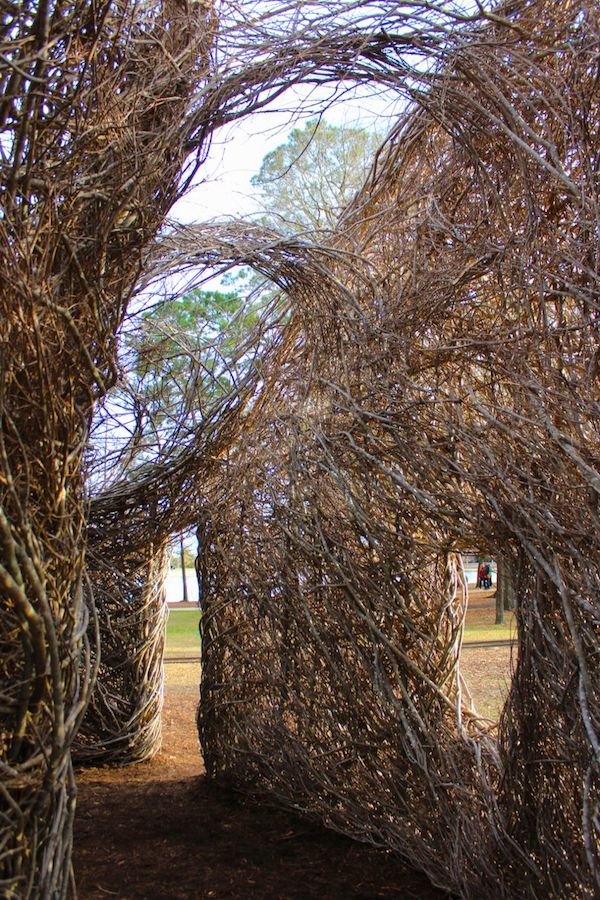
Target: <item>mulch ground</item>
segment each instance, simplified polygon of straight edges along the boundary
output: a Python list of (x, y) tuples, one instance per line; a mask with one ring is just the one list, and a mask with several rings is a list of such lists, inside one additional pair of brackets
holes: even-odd
[(395, 898), (441, 900), (449, 896), (431, 886), (424, 876), (412, 870), (390, 854), (356, 843), (280, 810), (262, 806), (213, 786), (204, 775), (193, 723), (197, 689), (179, 683), (184, 666), (171, 666), (168, 671), (163, 750), (153, 761), (119, 769), (89, 769), (78, 772), (79, 795), (75, 829), (74, 865), (79, 900), (104, 900), (113, 896), (125, 900), (183, 900), (189, 898), (320, 898)]
[[(408, 900), (441, 900), (450, 896), (432, 887), (425, 877), (392, 855), (349, 840), (285, 812), (253, 802), (213, 786), (204, 775), (194, 720), (198, 693), (199, 665), (173, 664), (167, 665), (167, 684), (163, 722), (163, 750), (150, 762), (118, 769), (82, 769), (78, 774), (79, 795), (75, 829), (74, 864), (79, 900), (104, 900), (111, 897), (127, 900), (181, 900), (208, 898), (297, 898), (301, 900), (392, 897)], [(464, 650), (462, 669), (483, 715), (496, 716), (510, 680), (510, 649)], [(485, 621), (494, 602), (492, 592), (472, 592), (470, 614)]]

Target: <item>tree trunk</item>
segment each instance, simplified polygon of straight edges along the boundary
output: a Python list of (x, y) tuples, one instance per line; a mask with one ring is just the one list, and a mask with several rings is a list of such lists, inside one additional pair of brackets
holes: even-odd
[(502, 593), (499, 586), (496, 592), (496, 613), (495, 624), (504, 624), (504, 607)]
[(512, 568), (506, 557), (504, 561), (505, 586), (504, 590), (503, 599), (504, 609), (510, 611), (514, 610), (516, 603), (515, 599), (514, 578)]
[(182, 574), (183, 602), (187, 603), (189, 600), (188, 590), (186, 577), (185, 558), (185, 551), (183, 539), (183, 535), (180, 535), (180, 549), (182, 569)]
[(497, 563), (497, 578), (496, 601), (496, 613), (495, 624), (504, 624), (504, 612), (506, 608), (506, 589), (507, 585), (506, 570), (506, 564), (503, 557), (498, 556)]
[(496, 624), (502, 624), (504, 621), (504, 611), (511, 611), (515, 609), (515, 595), (513, 575), (511, 567), (506, 557), (498, 556), (497, 581), (496, 604)]

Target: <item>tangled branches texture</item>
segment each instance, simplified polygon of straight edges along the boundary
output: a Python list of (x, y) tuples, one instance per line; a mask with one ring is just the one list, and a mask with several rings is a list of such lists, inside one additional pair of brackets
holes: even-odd
[[(101, 637), (101, 663), (88, 711), (75, 742), (74, 756), (80, 762), (129, 764), (151, 755), (160, 747), (160, 700), (163, 682), (161, 654), (165, 613), (160, 601), (165, 541), (174, 533), (195, 528), (206, 497), (207, 485), (221, 477), (221, 462), (239, 442), (241, 432), (251, 432), (264, 398), (271, 396), (276, 384), (268, 368), (294, 350), (295, 333), (285, 334), (277, 324), (290, 313), (292, 299), (309, 298), (328, 277), (337, 253), (293, 238), (284, 238), (268, 229), (238, 224), (178, 228), (159, 243), (143, 284), (151, 283), (166, 271), (181, 274), (217, 264), (223, 269), (240, 264), (249, 265), (291, 296), (279, 297), (272, 316), (264, 315), (246, 339), (240, 353), (254, 347), (254, 363), (243, 380), (219, 400), (169, 459), (143, 464), (91, 500), (88, 522), (88, 569), (94, 585), (93, 595)], [(90, 636), (98, 625), (90, 621)]]
[[(200, 731), (210, 775), (243, 789), (268, 794), (353, 836), (406, 854), (437, 883), (468, 897), (494, 897), (595, 896), (600, 886), (600, 806), (598, 468), (598, 13), (593, 3), (556, 0), (504, 3), (489, 12), (448, 3), (250, 3), (215, 13), (199, 2), (3, 2), (0, 40), (2, 209), (0, 219), (2, 377), (0, 381), (1, 806), (0, 887), (7, 896), (66, 896), (75, 792), (70, 757), (98, 671), (100, 675), (76, 748), (83, 759), (142, 757), (156, 746), (160, 700), (161, 578), (165, 541), (172, 531), (198, 523), (204, 635)], [(267, 352), (234, 397), (225, 398), (180, 451), (87, 504), (83, 460), (94, 405), (117, 380), (117, 334), (131, 298), (148, 284), (141, 272), (161, 273), (223, 262), (252, 264), (286, 295), (285, 313), (274, 322)], [(411, 102), (327, 248), (239, 228), (160, 234), (166, 214), (200, 166), (214, 127), (264, 106), (297, 82), (338, 84), (344, 79), (394, 88)], [(460, 676), (460, 647), (467, 596), (460, 551), (480, 546), (511, 562), (518, 603), (518, 663), (497, 730), (477, 716)]]
[[(70, 750), (87, 702), (95, 664), (86, 633), (88, 616), (83, 594), (86, 506), (82, 462), (93, 406), (115, 380), (115, 338), (147, 249), (179, 191), (191, 133), (190, 108), (206, 69), (209, 23), (206, 10), (199, 3), (189, 11), (179, 3), (101, 3), (69, 2), (2, 3), (0, 73), (0, 162), (2, 189), (0, 224), (0, 339), (2, 347), (0, 390), (0, 528), (2, 780), (1, 892), (6, 896), (64, 896), (68, 888), (74, 793)], [(197, 153), (187, 168), (198, 165)]]
[(86, 572), (90, 585), (88, 603), (96, 607), (101, 640), (100, 651), (96, 660), (97, 675), (87, 710), (73, 744), (73, 758), (75, 762), (85, 764), (131, 763), (150, 758), (160, 747), (163, 689), (163, 654), (167, 608), (164, 593), (164, 583), (168, 561), (167, 548), (164, 540), (161, 546), (148, 545), (136, 553), (130, 550), (128, 556), (111, 557), (108, 552), (98, 557), (88, 549)]
[[(301, 810), (354, 837), (401, 852), (427, 872), (434, 882), (467, 897), (593, 897), (600, 888), (600, 655), (600, 584), (598, 440), (598, 252), (599, 22), (593, 4), (538, 2), (504, 8), (509, 19), (459, 33), (448, 43), (444, 64), (398, 125), (364, 189), (339, 224), (337, 262), (321, 282), (290, 287), (295, 313), (287, 329), (288, 352), (278, 360), (277, 385), (236, 447), (226, 456), (200, 517), (200, 587), (203, 610), (203, 668), (199, 726), (208, 770), (213, 777)], [(511, 562), (518, 601), (518, 662), (497, 730), (478, 717), (460, 678), (460, 646), (467, 593), (459, 553), (478, 546)]]
[[(88, 646), (88, 612), (83, 593), (87, 508), (83, 460), (94, 406), (117, 380), (117, 334), (168, 212), (200, 167), (215, 127), (260, 107), (283, 91), (288, 81), (344, 78), (350, 63), (381, 41), (320, 14), (319, 7), (306, 7), (323, 26), (315, 39), (290, 10), (268, 2), (263, 11), (231, 5), (219, 27), (210, 4), (180, 0), (24, 0), (2, 0), (0, 7), (0, 164), (2, 200), (0, 215), (0, 334), (2, 350), (0, 389), (0, 458), (1, 722), (2, 807), (0, 887), (7, 896), (64, 896), (68, 889), (74, 794), (70, 750), (93, 686), (96, 652)], [(331, 67), (334, 53), (344, 64)]]

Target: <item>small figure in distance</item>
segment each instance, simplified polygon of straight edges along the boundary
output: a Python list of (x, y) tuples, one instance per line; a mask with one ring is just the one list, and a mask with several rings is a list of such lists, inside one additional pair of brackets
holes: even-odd
[(485, 570), (485, 566), (483, 562), (479, 566), (478, 571), (477, 584), (476, 586), (478, 589), (483, 587), (484, 585), (485, 573), (484, 575)]
[(491, 567), (489, 563), (485, 563), (483, 567), (483, 572), (482, 583), (484, 588), (487, 589), (491, 588), (492, 580), (492, 576)]

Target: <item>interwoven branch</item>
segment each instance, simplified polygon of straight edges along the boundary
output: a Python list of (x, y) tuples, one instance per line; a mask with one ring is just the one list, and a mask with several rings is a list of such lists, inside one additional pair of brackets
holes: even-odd
[[(155, 713), (127, 728), (127, 712), (106, 732), (108, 688), (131, 654), (114, 621), (127, 620), (128, 602), (141, 610), (136, 626), (156, 684), (160, 615), (153, 568), (171, 531), (199, 522), (204, 656), (200, 726), (209, 773), (245, 790), (264, 792), (349, 834), (405, 854), (437, 883), (470, 897), (552, 896), (594, 897), (600, 887), (599, 555), (598, 348), (598, 13), (594, 4), (559, 0), (508, 3), (470, 15), (454, 3), (263, 4), (252, 18), (224, 5), (220, 22), (200, 3), (31, 2), (4, 5), (0, 39), (2, 209), (0, 219), (0, 490), (2, 891), (19, 897), (66, 895), (74, 792), (69, 753), (88, 701), (98, 655), (89, 644), (83, 568), (90, 570), (107, 657), (99, 689), (107, 700), (95, 732), (83, 732), (80, 747), (141, 735), (142, 756), (154, 742)], [(248, 378), (169, 459), (142, 469), (87, 507), (83, 458), (94, 404), (118, 378), (116, 338), (129, 302), (145, 281), (171, 272), (238, 262), (253, 265), (288, 297)], [(244, 228), (161, 233), (166, 214), (198, 169), (214, 128), (281, 96), (290, 83), (338, 83), (343, 79), (394, 88), (410, 104), (327, 248)], [(501, 556), (514, 572), (519, 643), (515, 678), (497, 730), (476, 715), (460, 678), (460, 646), (466, 599), (460, 552), (477, 546)], [(144, 665), (131, 667), (128, 684), (144, 691)], [(123, 584), (106, 584), (107, 564)]]
[[(505, 10), (511, 26), (498, 20), (457, 40), (432, 84), (399, 124), (366, 187), (343, 218), (336, 247), (365, 258), (363, 270), (336, 262), (334, 279), (346, 288), (334, 294), (311, 287), (311, 301), (296, 312), (294, 352), (278, 370), (278, 389), (225, 460), (202, 513), (200, 579), (203, 612), (203, 674), (199, 724), (209, 774), (251, 792), (265, 792), (358, 838), (399, 851), (424, 869), (435, 882), (466, 897), (521, 896), (593, 897), (600, 887), (598, 738), (600, 731), (598, 483), (598, 183), (595, 165), (600, 114), (597, 81), (600, 28), (592, 5), (535, 2)], [(466, 594), (458, 554), (477, 546), (510, 561), (517, 592), (518, 662), (497, 733), (478, 717), (461, 689), (459, 652)]]

